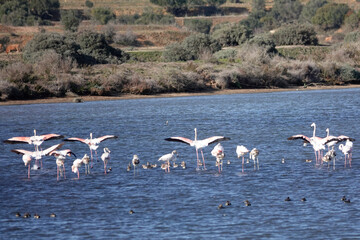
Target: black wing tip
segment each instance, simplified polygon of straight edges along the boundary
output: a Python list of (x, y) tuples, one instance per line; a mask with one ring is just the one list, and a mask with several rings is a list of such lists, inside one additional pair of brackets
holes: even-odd
[(8, 144), (12, 144), (21, 143), (19, 141), (5, 140), (3, 142)]

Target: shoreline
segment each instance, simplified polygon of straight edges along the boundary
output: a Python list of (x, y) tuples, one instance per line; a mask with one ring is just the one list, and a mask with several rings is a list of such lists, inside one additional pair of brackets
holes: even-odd
[(207, 96), (216, 95), (239, 94), (268, 93), (274, 92), (299, 91), (324, 90), (339, 89), (360, 88), (360, 85), (350, 84), (351, 85), (321, 86), (309, 86), (305, 88), (304, 87), (284, 88), (262, 89), (229, 89), (209, 91), (204, 92), (188, 93), (166, 93), (150, 95), (146, 95), (126, 94), (119, 96), (76, 96), (56, 98), (49, 98), (29, 100), (18, 100), (0, 101), (0, 106), (19, 105), (37, 104), (60, 103), (75, 103), (77, 98), (82, 100), (79, 102), (98, 101), (125, 100), (132, 99), (159, 98), (183, 97), (190, 96)]

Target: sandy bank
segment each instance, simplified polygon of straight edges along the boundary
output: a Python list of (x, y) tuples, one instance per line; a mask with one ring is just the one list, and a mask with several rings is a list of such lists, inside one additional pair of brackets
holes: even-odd
[(195, 96), (206, 96), (210, 95), (233, 94), (238, 94), (261, 93), (275, 92), (292, 91), (304, 91), (319, 90), (338, 89), (355, 88), (359, 88), (360, 85), (348, 85), (344, 86), (313, 86), (305, 88), (304, 87), (292, 88), (285, 88), (263, 89), (232, 89), (218, 90), (206, 92), (192, 93), (168, 93), (152, 95), (143, 95), (125, 94), (118, 96), (85, 96), (73, 97), (55, 98), (51, 98), (31, 100), (18, 100), (4, 101), (0, 102), (0, 106), (3, 105), (17, 105), (32, 104), (55, 103), (67, 103), (73, 102), (77, 99), (81, 99), (83, 102), (90, 101), (96, 101), (119, 100), (133, 99), (156, 98), (174, 97)]

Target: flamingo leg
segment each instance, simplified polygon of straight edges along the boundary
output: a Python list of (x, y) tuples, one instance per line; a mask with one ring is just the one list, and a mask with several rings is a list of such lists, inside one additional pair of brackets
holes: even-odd
[(346, 153), (344, 156), (345, 162), (344, 166), (346, 169), (346, 155), (347, 157)]
[(30, 162), (28, 165), (28, 179), (30, 179)]
[(351, 151), (349, 154), (349, 166), (351, 167), (352, 153)]
[(203, 153), (202, 149), (200, 150), (201, 152), (202, 157), (203, 161), (203, 167), (205, 171), (206, 169), (205, 162)]
[(168, 173), (170, 173), (170, 162), (168, 160)]
[(199, 170), (200, 163), (198, 155), (198, 149), (196, 149), (197, 162), (197, 166), (196, 170)]
[(64, 179), (66, 179), (65, 170), (65, 166), (63, 164), (63, 169)]
[(57, 166), (57, 180), (59, 180), (59, 166)]
[(242, 156), (242, 172), (244, 172), (244, 156)]

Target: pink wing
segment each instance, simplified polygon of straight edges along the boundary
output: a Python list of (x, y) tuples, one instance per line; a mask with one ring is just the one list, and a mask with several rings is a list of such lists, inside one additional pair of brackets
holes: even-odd
[(187, 138), (181, 137), (171, 137), (169, 138), (164, 139), (167, 141), (172, 141), (185, 143), (189, 145), (191, 145), (193, 142), (194, 141)]
[(68, 138), (63, 140), (66, 141), (79, 141), (83, 143), (87, 144), (86, 139), (79, 138), (73, 137), (74, 138)]
[(344, 135), (341, 135), (337, 137), (339, 141), (340, 142), (348, 140), (351, 141), (355, 141), (355, 139)]
[(45, 135), (41, 135), (41, 136), (45, 142), (46, 141), (52, 139), (61, 139), (65, 137), (63, 135), (55, 134), (47, 134)]
[(12, 149), (11, 151), (18, 154), (25, 155), (33, 155), (33, 152), (21, 149)]
[(51, 152), (56, 150), (60, 148), (65, 144), (63, 143), (59, 144), (57, 144), (50, 147), (42, 151), (42, 155), (49, 155)]
[(101, 142), (108, 139), (112, 139), (119, 138), (117, 136), (113, 135), (106, 135), (98, 138), (97, 139), (96, 137), (97, 141)]
[(302, 139), (306, 142), (310, 143), (311, 139), (310, 141), (310, 138), (304, 135), (298, 134), (300, 135), (294, 135), (288, 138), (288, 140)]
[(208, 143), (208, 145), (212, 144), (213, 143), (219, 142), (221, 141), (230, 140), (230, 138), (222, 136), (212, 136), (214, 137), (207, 138), (202, 141), (204, 141)]
[(4, 143), (13, 144), (21, 142), (23, 142), (31, 144), (31, 142), (30, 137), (13, 137), (9, 139), (3, 141)]

